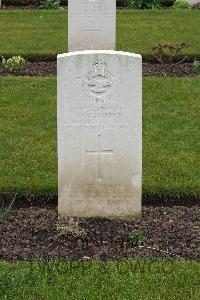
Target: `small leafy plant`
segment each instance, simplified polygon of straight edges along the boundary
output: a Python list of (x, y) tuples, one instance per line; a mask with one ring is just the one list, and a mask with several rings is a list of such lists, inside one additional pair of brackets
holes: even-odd
[(16, 195), (9, 204), (8, 206), (4, 207), (4, 200), (2, 203), (0, 209), (0, 224), (3, 223), (6, 218), (11, 211), (13, 207), (14, 201), (15, 203)]
[(8, 59), (4, 59), (6, 58), (2, 57), (2, 65), (5, 69), (9, 71), (18, 70), (22, 69), (25, 65), (26, 62), (25, 59), (20, 56), (14, 56)]
[(193, 66), (193, 70), (200, 74), (200, 61), (196, 60), (194, 60)]
[(135, 246), (139, 244), (143, 244), (144, 242), (145, 236), (143, 232), (139, 230), (133, 230), (129, 235), (130, 240), (132, 245)]
[(193, 7), (185, 0), (176, 0), (173, 5), (172, 8), (177, 9), (190, 9)]
[(60, 6), (60, 0), (42, 0), (40, 3), (40, 4), (39, 8), (42, 9), (58, 9)]
[(180, 55), (181, 50), (189, 47), (189, 45), (185, 43), (181, 43), (183, 44), (177, 45), (163, 44), (159, 44), (156, 46), (152, 48), (152, 53), (153, 55), (161, 64), (170, 66), (174, 66), (178, 64), (182, 63), (186, 60), (187, 56), (183, 58), (179, 61), (175, 63), (174, 60), (175, 56), (177, 58), (178, 55)]
[(126, 5), (124, 5), (128, 8), (139, 9), (155, 9), (160, 8), (160, 1), (158, 0), (126, 0)]

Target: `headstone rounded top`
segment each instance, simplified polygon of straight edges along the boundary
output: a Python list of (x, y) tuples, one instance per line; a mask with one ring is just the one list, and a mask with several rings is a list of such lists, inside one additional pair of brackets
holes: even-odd
[(62, 58), (70, 56), (87, 55), (92, 54), (90, 55), (101, 54), (106, 54), (115, 55), (128, 56), (137, 58), (142, 59), (142, 55), (133, 53), (120, 51), (108, 50), (85, 50), (83, 51), (78, 51), (66, 53), (60, 54), (57, 55), (57, 59)]

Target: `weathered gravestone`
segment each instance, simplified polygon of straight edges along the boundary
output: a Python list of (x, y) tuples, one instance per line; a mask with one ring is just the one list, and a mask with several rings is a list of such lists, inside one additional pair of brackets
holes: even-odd
[(98, 51), (84, 51), (58, 55), (58, 113), (57, 117), (58, 123), (58, 186), (59, 199), (58, 206), (59, 214), (70, 216), (89, 217), (130, 217), (141, 212), (142, 146), (142, 62), (140, 55), (122, 52), (100, 50)]
[(89, 50), (102, 50), (106, 49), (115, 50), (116, 12), (116, 0), (69, 0), (68, 3), (68, 51)]

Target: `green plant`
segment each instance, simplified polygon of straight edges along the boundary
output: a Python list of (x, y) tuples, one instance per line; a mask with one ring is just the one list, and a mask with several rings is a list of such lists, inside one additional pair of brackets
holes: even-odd
[(153, 9), (160, 8), (160, 1), (158, 0), (126, 0), (126, 5), (124, 5), (128, 8), (139, 9)]
[(6, 58), (2, 57), (2, 66), (7, 70), (11, 71), (15, 70), (19, 70), (23, 68), (24, 67), (26, 62), (25, 63), (25, 59), (20, 56), (14, 56), (8, 59), (4, 59)]
[(135, 246), (139, 244), (139, 243), (142, 244), (144, 243), (145, 236), (143, 232), (139, 230), (133, 230), (129, 235), (130, 240), (132, 245)]
[(163, 44), (159, 44), (156, 46), (152, 48), (152, 53), (155, 58), (162, 64), (168, 64), (168, 66), (174, 66), (178, 64), (182, 63), (186, 60), (187, 56), (175, 63), (174, 60), (180, 53), (182, 49), (190, 47), (189, 46), (189, 45), (185, 43), (181, 43), (183, 44), (177, 45)]
[(200, 61), (196, 60), (194, 60), (193, 66), (193, 70), (194, 70), (198, 73), (200, 74)]
[(3, 223), (6, 218), (11, 211), (13, 207), (16, 197), (16, 194), (15, 196), (10, 202), (8, 206), (4, 207), (4, 202), (3, 200), (1, 206), (0, 211), (0, 224)]
[(42, 9), (58, 9), (60, 5), (60, 0), (42, 0), (40, 3), (40, 4), (39, 8)]
[(185, 0), (176, 0), (173, 5), (172, 8), (175, 9), (190, 9), (192, 6)]

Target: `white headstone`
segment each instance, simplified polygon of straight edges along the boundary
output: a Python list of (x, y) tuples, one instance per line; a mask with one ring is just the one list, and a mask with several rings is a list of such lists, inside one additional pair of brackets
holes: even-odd
[(98, 51), (84, 51), (58, 55), (58, 113), (57, 117), (58, 123), (58, 185), (59, 193), (58, 206), (59, 214), (71, 216), (88, 217), (132, 217), (141, 211), (142, 147), (142, 60), (140, 55), (122, 52), (100, 50)]
[(116, 12), (116, 0), (69, 0), (68, 3), (68, 51), (89, 50), (115, 50)]

